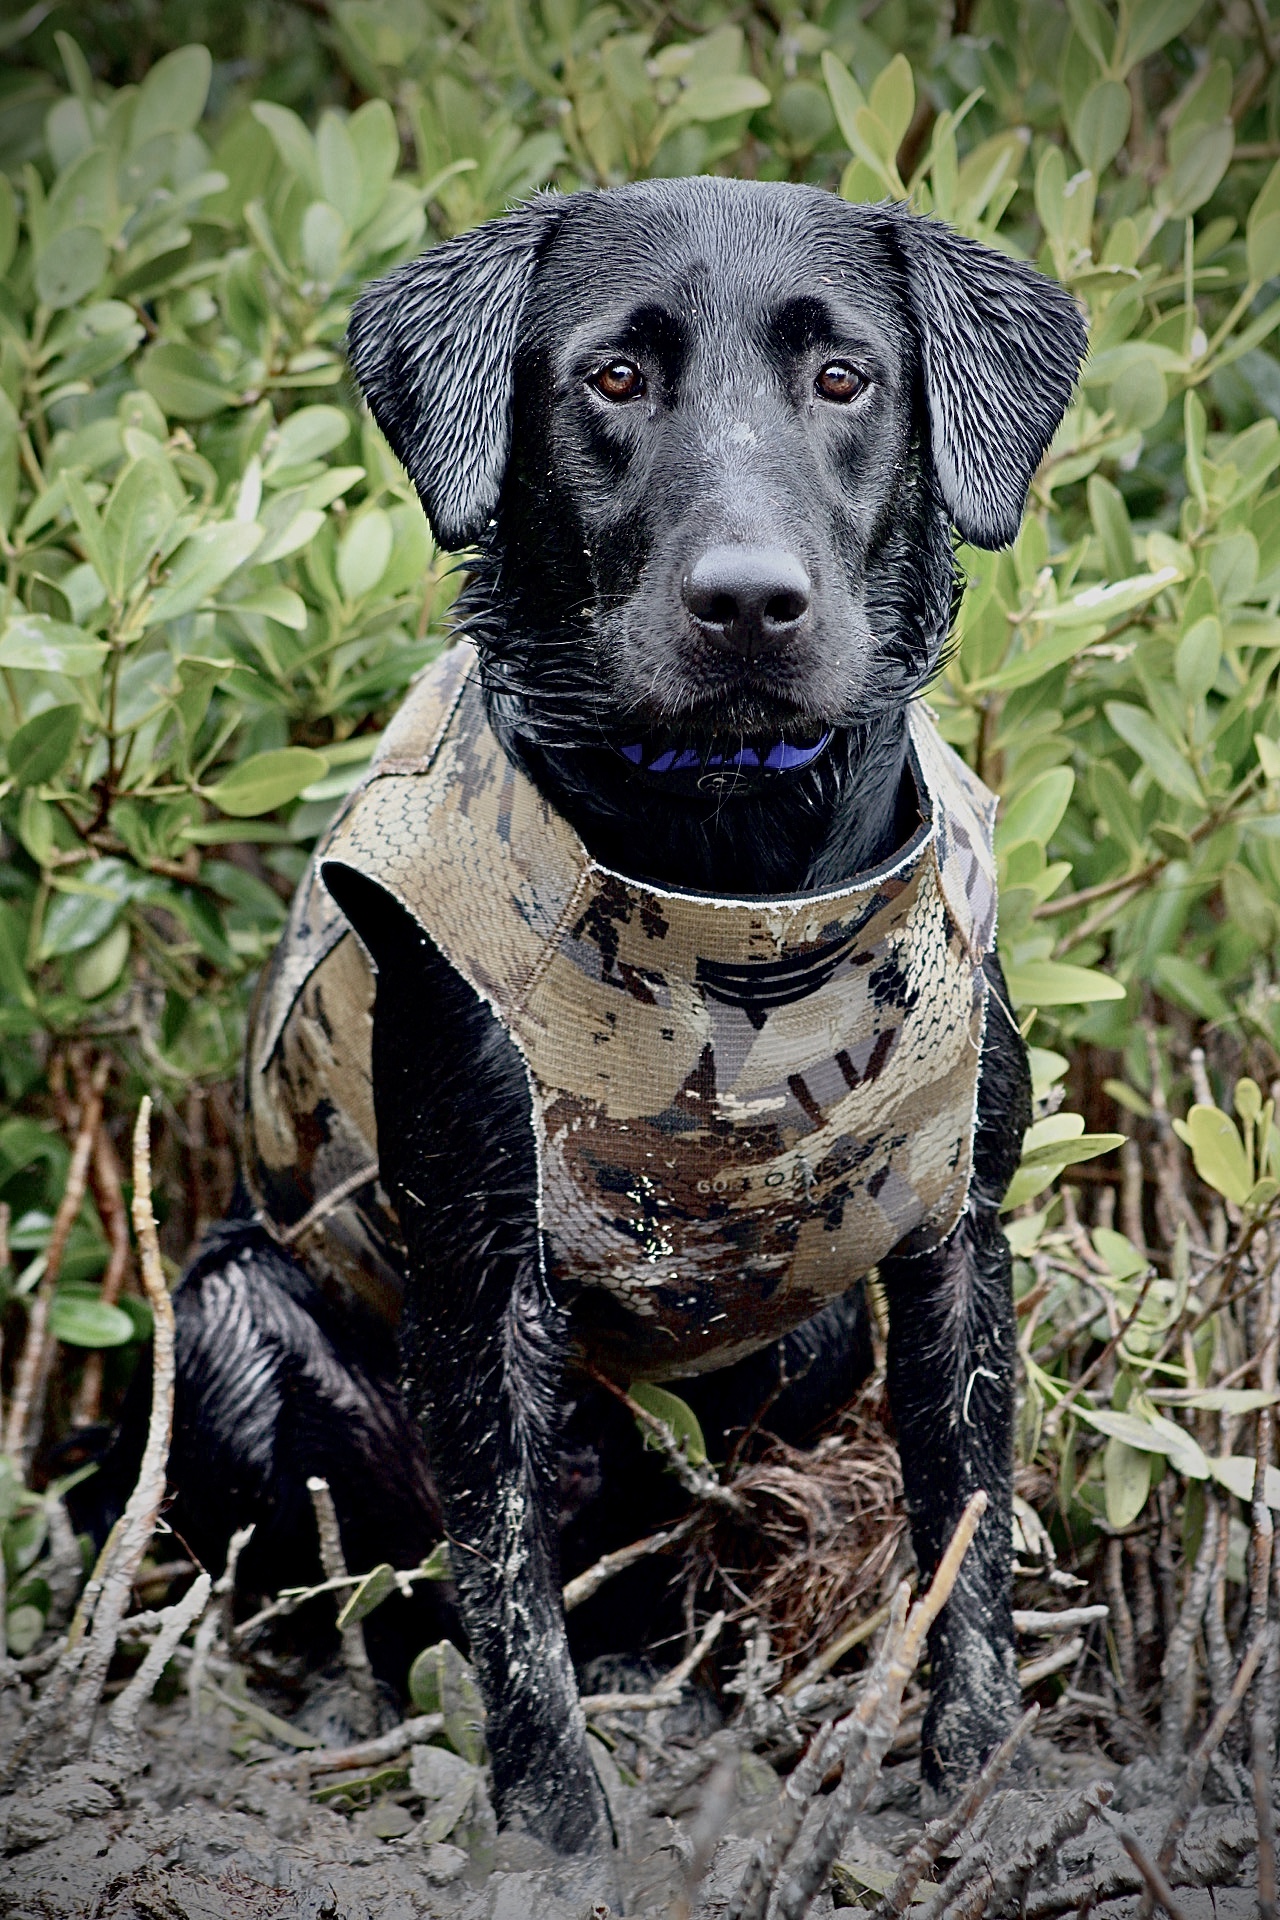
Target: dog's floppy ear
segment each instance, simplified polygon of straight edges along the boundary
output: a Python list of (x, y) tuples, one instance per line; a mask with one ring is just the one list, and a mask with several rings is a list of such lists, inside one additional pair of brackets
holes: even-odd
[(1008, 545), (1016, 538), (1031, 479), (1066, 410), (1086, 348), (1085, 323), (1070, 293), (1037, 270), (904, 209), (885, 210), (906, 272), (909, 295), (918, 330), (934, 466), (951, 519), (965, 541), (990, 550)]
[(560, 204), (549, 195), (436, 247), (367, 287), (355, 304), (348, 332), (348, 352), (355, 376), (383, 433), (413, 480), (439, 544), (447, 549), (463, 548), (478, 539), (496, 509), (509, 452), (514, 354), (523, 304), (541, 246), (560, 217)]

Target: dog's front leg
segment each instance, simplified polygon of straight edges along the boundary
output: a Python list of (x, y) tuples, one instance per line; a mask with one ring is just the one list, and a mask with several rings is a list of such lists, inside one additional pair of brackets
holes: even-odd
[(924, 1580), (931, 1576), (969, 1497), (981, 1487), (990, 1501), (951, 1597), (930, 1637), (932, 1684), (922, 1741), (922, 1772), (928, 1784), (948, 1792), (973, 1775), (1012, 1722), (1019, 1704), (1011, 1612), (1013, 1441), (1016, 1347), (1010, 1252), (999, 1222), (999, 1207), (1020, 1155), (1022, 1134), (1031, 1117), (1026, 1053), (1006, 1008), (1008, 994), (996, 959), (987, 962), (992, 994), (982, 1059), (972, 1185), (965, 1213), (946, 1245), (933, 1254), (891, 1258), (880, 1267), (889, 1307), (888, 1380), (915, 1548)]
[(403, 1351), (407, 1398), (423, 1422), (430, 1464), (445, 1515), (453, 1573), (485, 1707), (498, 1817), (503, 1826), (524, 1828), (562, 1854), (605, 1851), (611, 1844), (605, 1802), (589, 1756), (561, 1606), (557, 1535), (559, 1390), (565, 1343), (565, 1318), (546, 1288), (539, 1245), (536, 1157), (527, 1081), (519, 1055), (501, 1025), (406, 916), (365, 884), (348, 880), (342, 899), (378, 965), (373, 1071), (381, 1172), (399, 1214), (407, 1258)]

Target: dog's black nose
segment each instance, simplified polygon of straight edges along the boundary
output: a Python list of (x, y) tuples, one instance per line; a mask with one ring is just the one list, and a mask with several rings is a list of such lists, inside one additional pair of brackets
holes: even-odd
[(800, 558), (782, 548), (726, 545), (708, 549), (697, 560), (682, 582), (683, 599), (690, 614), (707, 638), (750, 659), (781, 646), (793, 638), (808, 615), (812, 582)]

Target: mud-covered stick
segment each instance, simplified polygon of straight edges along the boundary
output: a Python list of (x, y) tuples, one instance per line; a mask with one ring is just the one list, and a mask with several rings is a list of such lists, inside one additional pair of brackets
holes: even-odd
[(1040, 1708), (1033, 1704), (987, 1760), (981, 1771), (951, 1810), (929, 1824), (905, 1858), (896, 1879), (876, 1909), (872, 1920), (897, 1920), (906, 1912), (919, 1881), (957, 1837), (968, 1827), (1006, 1770), (1018, 1747), (1038, 1720)]
[(904, 1629), (889, 1655), (885, 1679), (873, 1701), (868, 1685), (868, 1713), (859, 1713), (846, 1750), (844, 1776), (832, 1796), (829, 1809), (806, 1854), (778, 1888), (777, 1920), (802, 1920), (828, 1875), (856, 1815), (863, 1806), (899, 1723), (903, 1693), (919, 1661), (929, 1631), (951, 1596), (965, 1556), (988, 1504), (987, 1492), (980, 1489), (969, 1499), (926, 1593), (912, 1608)]
[[(1210, 1761), (1242, 1703), (1268, 1645), (1269, 1630), (1264, 1627), (1249, 1647), (1241, 1661), (1229, 1694), (1217, 1712), (1195, 1750), (1180, 1785), (1172, 1816), (1166, 1829), (1157, 1858), (1158, 1869), (1166, 1877), (1171, 1870), (1184, 1832), (1202, 1790)], [(1152, 1897), (1149, 1882), (1148, 1906)]]
[[(358, 1621), (340, 1625), (341, 1651), (363, 1723), (355, 1729), (370, 1736), (377, 1731), (379, 1704), (377, 1686), (368, 1656), (361, 1625)], [(328, 1481), (318, 1476), (311, 1476), (306, 1483), (316, 1518), (322, 1566), (328, 1581), (338, 1581), (346, 1578), (348, 1573), (336, 1511)]]

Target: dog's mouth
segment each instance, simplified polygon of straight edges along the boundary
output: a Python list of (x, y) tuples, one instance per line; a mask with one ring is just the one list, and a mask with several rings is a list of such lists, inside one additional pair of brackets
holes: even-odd
[(637, 777), (671, 792), (725, 796), (755, 791), (808, 769), (825, 753), (834, 735), (830, 727), (809, 740), (774, 738), (751, 739), (737, 734), (730, 740), (710, 737), (695, 744), (666, 732), (656, 732), (619, 744), (616, 750)]

